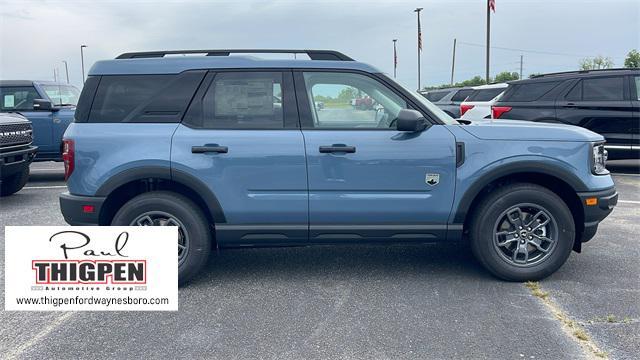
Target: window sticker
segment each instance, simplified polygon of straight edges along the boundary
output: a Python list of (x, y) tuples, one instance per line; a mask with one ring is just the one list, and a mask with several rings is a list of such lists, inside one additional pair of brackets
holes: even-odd
[(4, 103), (3, 107), (7, 108), (11, 108), (15, 107), (15, 95), (11, 94), (6, 94), (8, 95), (4, 95), (4, 99), (3, 103)]

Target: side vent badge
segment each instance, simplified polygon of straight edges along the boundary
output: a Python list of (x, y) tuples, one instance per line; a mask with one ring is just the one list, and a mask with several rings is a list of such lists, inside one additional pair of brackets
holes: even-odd
[(437, 185), (439, 182), (440, 174), (426, 174), (426, 178), (425, 181), (427, 185), (433, 186)]

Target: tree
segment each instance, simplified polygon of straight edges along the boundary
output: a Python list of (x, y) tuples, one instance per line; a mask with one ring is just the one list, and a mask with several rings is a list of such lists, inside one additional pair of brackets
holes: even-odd
[(351, 87), (347, 87), (343, 89), (342, 89), (338, 95), (337, 99), (341, 102), (346, 103), (350, 103), (350, 101), (356, 97), (357, 90), (355, 88)]
[(505, 71), (496, 75), (494, 82), (499, 83), (501, 83), (509, 81), (518, 80), (520, 75), (516, 72), (511, 72)]
[(624, 66), (628, 68), (640, 68), (640, 51), (639, 53), (637, 49), (632, 49), (627, 55), (624, 62)]
[(584, 70), (607, 69), (612, 68), (614, 64), (611, 58), (607, 57), (599, 56), (591, 58), (584, 58), (580, 63), (580, 70)]

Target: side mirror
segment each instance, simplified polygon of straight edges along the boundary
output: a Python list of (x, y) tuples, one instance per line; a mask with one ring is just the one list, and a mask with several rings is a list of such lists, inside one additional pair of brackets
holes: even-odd
[(427, 122), (421, 113), (415, 110), (407, 109), (402, 109), (398, 114), (396, 122), (398, 131), (415, 132), (419, 132), (424, 130), (427, 126)]
[(57, 111), (58, 109), (59, 108), (55, 108), (52, 104), (51, 101), (43, 99), (34, 99), (33, 102), (33, 108), (34, 110), (53, 111)]

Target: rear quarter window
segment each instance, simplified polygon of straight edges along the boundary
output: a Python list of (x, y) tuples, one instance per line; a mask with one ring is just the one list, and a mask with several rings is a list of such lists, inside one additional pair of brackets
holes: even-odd
[(461, 102), (468, 98), (474, 91), (473, 89), (461, 89), (463, 90), (459, 90), (455, 95), (453, 95), (451, 100), (454, 102)]
[(513, 90), (509, 92), (508, 97), (504, 96), (501, 101), (520, 102), (526, 102), (538, 100), (540, 98), (556, 87), (560, 82), (547, 82), (537, 83), (529, 83), (514, 85), (510, 86), (514, 86)]
[(492, 88), (488, 89), (474, 90), (474, 94), (473, 92), (466, 101), (489, 101), (491, 100), (500, 94), (506, 89), (504, 88)]
[(432, 102), (434, 102), (438, 101), (443, 98), (443, 97), (449, 93), (449, 91), (439, 91), (437, 92), (430, 92), (425, 95), (426, 99)]
[(88, 122), (103, 123), (126, 122), (154, 122), (165, 123), (180, 122), (183, 114), (206, 72), (202, 71), (190, 71), (177, 75), (173, 74), (151, 75), (116, 75), (102, 76), (97, 87), (89, 115)]

